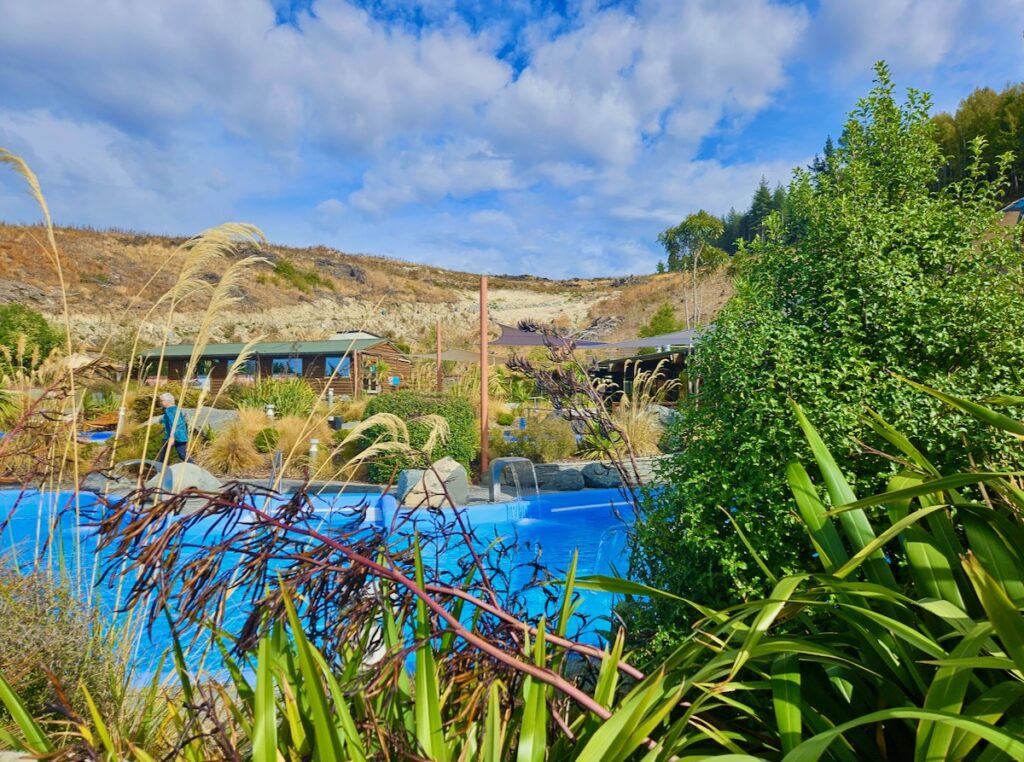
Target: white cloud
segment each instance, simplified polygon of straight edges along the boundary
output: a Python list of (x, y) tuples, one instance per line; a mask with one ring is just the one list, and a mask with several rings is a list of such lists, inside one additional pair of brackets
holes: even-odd
[(362, 187), (349, 197), (349, 202), (355, 207), (369, 214), (378, 214), (396, 209), (409, 204), (432, 204), (448, 196), (464, 198), (478, 193), (499, 190), (507, 190), (521, 186), (521, 181), (516, 178), (511, 158), (494, 154), (486, 143), (480, 139), (442, 145), (438, 150), (421, 145), (408, 148), (378, 164), (364, 176)]
[(723, 116), (736, 111), (748, 113), (764, 106), (784, 80), (784, 62), (796, 45), (808, 18), (802, 9), (757, 2), (641, 2), (634, 14), (612, 7), (585, 17), (577, 29), (535, 47), (528, 68), (493, 102), (488, 115), (499, 146), (510, 146), (522, 154), (545, 160), (580, 160), (624, 167), (637, 159), (647, 140), (665, 137), (682, 143), (683, 150), (693, 150)]
[(48, 94), (58, 93), (68, 109), (158, 134), (193, 116), (219, 119), (228, 130), (277, 145), (307, 139), (345, 152), (366, 152), (399, 135), (420, 133), (466, 117), (479, 102), (506, 82), (508, 70), (479, 39), (460, 26), (426, 30), (421, 35), (384, 26), (364, 12), (338, 0), (325, 0), (316, 5), (316, 18), (301, 16), (299, 26), (276, 26), (272, 6), (262, 0), (171, 0), (104, 5), (43, 1), (0, 0), (0, 50), (19, 66), (0, 69), (0, 87), (23, 103), (49, 102)]
[[(277, 25), (270, 0), (108, 0), (102, 3), (0, 0), (0, 144), (25, 154), (37, 169), (60, 221), (184, 233), (228, 219), (250, 219), (283, 243), (315, 243), (424, 260), (469, 270), (528, 272), (550, 275), (651, 270), (657, 257), (655, 234), (699, 207), (715, 212), (746, 206), (759, 177), (783, 181), (839, 122), (876, 58), (891, 60), (900, 85), (962, 78), (940, 95), (945, 105), (977, 84), (1000, 84), (1020, 71), (1019, 19), (1024, 0), (1002, 0), (981, 6), (966, 0), (825, 0), (808, 6), (775, 0), (638, 0), (620, 5), (596, 0), (573, 0), (563, 14), (536, 15), (530, 2), (513, 2), (504, 18), (485, 3), (486, 23), (468, 23), (459, 16), (468, 4), (433, 0), (414, 9), (398, 0), (377, 0), (373, 15), (342, 0), (317, 0), (314, 16), (301, 12), (290, 25)], [(794, 106), (819, 132), (810, 146), (788, 141), (753, 121)], [(23, 198), (2, 195), (4, 217), (33, 215)], [(713, 147), (727, 135), (728, 148)]]

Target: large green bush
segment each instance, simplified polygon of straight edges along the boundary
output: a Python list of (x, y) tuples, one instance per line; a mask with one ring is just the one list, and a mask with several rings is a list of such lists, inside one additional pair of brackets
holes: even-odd
[(11, 361), (18, 361), (19, 343), (25, 341), (21, 353), (21, 363), (27, 362), (34, 354), (43, 359), (64, 342), (64, 334), (54, 327), (39, 313), (21, 304), (9, 303), (0, 306), (0, 360), (9, 352)]
[[(471, 463), (479, 453), (479, 436), (477, 420), (473, 406), (466, 399), (452, 395), (405, 390), (382, 394), (374, 398), (366, 407), (364, 418), (380, 413), (391, 413), (405, 421), (408, 427), (411, 447), (418, 449), (424, 445), (431, 429), (430, 425), (417, 419), (427, 415), (439, 415), (447, 421), (449, 428), (449, 435), (446, 441), (435, 448), (431, 455), (434, 461), (444, 457), (451, 457), (468, 469)], [(369, 464), (368, 475), (371, 481), (384, 484), (390, 479), (395, 468), (401, 469), (424, 466), (409, 455), (396, 453), (378, 456)], [(375, 432), (369, 431), (368, 442), (375, 438)]]
[(309, 416), (316, 404), (318, 396), (308, 382), (301, 378), (283, 379), (264, 378), (249, 386), (232, 387), (230, 393), (239, 407), (264, 409), (268, 403), (274, 405), (275, 416), (280, 417), (292, 415), (302, 417)]
[(1009, 449), (1008, 438), (931, 402), (921, 406), (896, 373), (951, 393), (977, 398), (1021, 390), (1024, 365), (1024, 301), (1021, 297), (1022, 252), (1015, 231), (997, 227), (1001, 185), (984, 180), (984, 165), (960, 183), (937, 190), (937, 172), (943, 162), (928, 119), (928, 98), (911, 90), (904, 105), (896, 102), (886, 69), (880, 65), (877, 86), (853, 111), (832, 161), (815, 175), (796, 170), (788, 195), (790, 206), (786, 219), (770, 217), (766, 235), (745, 251), (735, 295), (697, 349), (689, 371), (700, 380), (699, 395), (682, 404), (666, 441), (673, 453), (661, 473), (668, 486), (648, 500), (635, 533), (634, 571), (644, 581), (703, 602), (724, 604), (765, 591), (765, 577), (722, 512), (728, 511), (772, 569), (781, 575), (807, 567), (813, 551), (799, 533), (783, 476), (787, 463), (807, 450), (792, 426), (787, 397), (799, 400), (859, 490), (876, 490), (897, 465), (865, 454), (865, 446), (879, 443), (861, 417), (871, 408), (935, 456), (942, 468), (966, 468), (970, 457), (1004, 467), (1021, 465), (1020, 453)]

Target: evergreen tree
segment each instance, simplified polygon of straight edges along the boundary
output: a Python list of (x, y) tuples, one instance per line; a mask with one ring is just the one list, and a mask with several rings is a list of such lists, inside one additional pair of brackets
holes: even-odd
[(747, 216), (747, 239), (750, 240), (764, 233), (764, 222), (773, 209), (772, 204), (773, 196), (766, 179), (763, 175), (754, 194), (749, 212)]

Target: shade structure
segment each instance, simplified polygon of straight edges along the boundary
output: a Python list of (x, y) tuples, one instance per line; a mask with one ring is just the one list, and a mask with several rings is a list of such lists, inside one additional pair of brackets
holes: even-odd
[(702, 328), (689, 329), (648, 337), (644, 337), (603, 345), (602, 349), (639, 349), (655, 347), (692, 347), (699, 337), (710, 330), (710, 326)]
[(1016, 225), (1024, 218), (1024, 197), (1010, 204), (1001, 210), (1003, 217), (1000, 223), (1003, 226), (1008, 227)]
[(577, 348), (595, 348), (608, 346), (600, 342), (559, 337), (552, 335), (546, 336), (538, 331), (529, 331), (509, 326), (498, 324), (501, 331), (501, 337), (488, 343), (492, 345), (522, 347), (545, 346), (548, 342), (554, 346), (564, 346), (570, 343)]
[[(441, 361), (447, 361), (465, 363), (480, 363), (480, 355), (478, 351), (474, 351), (461, 349), (449, 349), (441, 352)], [(412, 355), (413, 359), (426, 360), (436, 360), (437, 354), (433, 352), (429, 353), (421, 353)], [(492, 362), (495, 358), (491, 356)]]

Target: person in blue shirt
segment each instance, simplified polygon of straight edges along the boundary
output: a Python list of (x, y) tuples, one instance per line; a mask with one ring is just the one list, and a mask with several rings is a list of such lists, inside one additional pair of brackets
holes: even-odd
[(173, 395), (165, 392), (159, 396), (159, 401), (163, 409), (162, 422), (164, 429), (164, 441), (156, 458), (158, 462), (163, 462), (168, 453), (168, 448), (173, 447), (182, 462), (193, 462), (187, 455), (188, 434), (187, 425), (184, 412), (179, 412)]

